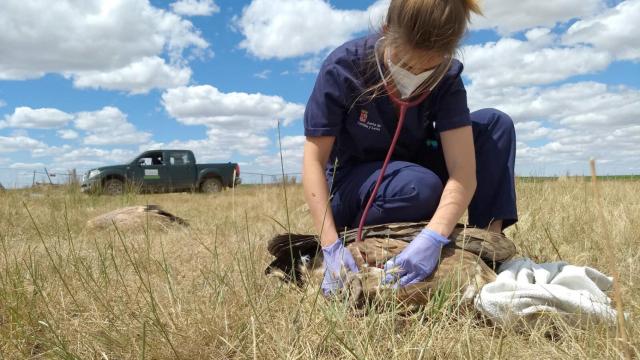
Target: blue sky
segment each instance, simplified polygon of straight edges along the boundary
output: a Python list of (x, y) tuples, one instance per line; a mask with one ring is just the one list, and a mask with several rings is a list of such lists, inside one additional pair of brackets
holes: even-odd
[[(317, 66), (331, 49), (347, 40), (365, 34), (384, 14), (388, 1), (259, 0), (87, 1), (82, 5), (69, 1), (5, 0), (0, 5), (0, 125), (0, 182), (8, 186), (30, 183), (28, 172), (45, 166), (59, 172), (73, 167), (80, 170), (125, 161), (144, 149), (156, 147), (183, 147), (193, 149), (201, 161), (240, 162), (246, 172), (278, 173), (276, 120), (281, 120), (286, 171), (299, 173), (303, 138), (301, 114), (315, 79)], [(471, 110), (494, 106), (513, 115), (519, 137), (516, 173), (523, 175), (582, 174), (588, 172), (588, 158), (598, 158), (603, 174), (640, 173), (640, 40), (640, 0), (613, 1), (591, 0), (525, 1), (485, 0), (483, 18), (476, 17), (461, 51)]]

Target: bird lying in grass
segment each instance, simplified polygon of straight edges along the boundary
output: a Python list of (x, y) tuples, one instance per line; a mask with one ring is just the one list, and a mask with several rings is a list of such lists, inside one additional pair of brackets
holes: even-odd
[(117, 229), (126, 232), (140, 230), (144, 230), (150, 228), (165, 231), (173, 226), (186, 227), (189, 222), (164, 210), (159, 205), (147, 205), (145, 206), (134, 206), (117, 209), (108, 213), (101, 215), (87, 221), (84, 232), (94, 233), (100, 231), (109, 231)]
[[(364, 228), (361, 242), (356, 242), (357, 229), (347, 230), (340, 235), (345, 241), (345, 245), (355, 259), (359, 272), (347, 276), (341, 295), (347, 297), (348, 301), (357, 307), (362, 307), (375, 299), (395, 299), (406, 305), (413, 306), (425, 305), (439, 288), (445, 287), (465, 301), (470, 302), (482, 286), (495, 280), (496, 275), (494, 270), (498, 265), (514, 256), (516, 252), (515, 244), (503, 235), (476, 228), (471, 228), (458, 224), (449, 238), (453, 241), (442, 249), (439, 265), (435, 272), (422, 282), (401, 288), (381, 284), (385, 274), (382, 268), (387, 261), (401, 252), (428, 223), (399, 223), (369, 226)], [(288, 283), (292, 283), (302, 288), (311, 283), (319, 283), (322, 279), (324, 270), (322, 255), (317, 237), (313, 235), (281, 234), (271, 239), (268, 244), (268, 250), (275, 258), (265, 271), (267, 275), (275, 276)]]

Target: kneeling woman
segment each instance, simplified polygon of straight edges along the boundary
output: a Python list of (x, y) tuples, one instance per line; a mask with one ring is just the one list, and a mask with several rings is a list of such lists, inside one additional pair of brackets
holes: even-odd
[[(385, 269), (398, 268), (386, 280), (404, 286), (421, 281), (431, 274), (437, 265), (442, 247), (449, 242), (447, 238), (468, 207), (469, 225), (499, 232), (517, 221), (514, 179), (515, 135), (512, 119), (493, 108), (469, 113), (466, 92), (461, 77), (463, 66), (453, 56), (466, 30), (471, 13), (480, 11), (475, 0), (392, 0), (386, 20), (380, 33), (348, 42), (332, 52), (323, 64), (305, 112), (305, 137), (303, 174), (304, 191), (316, 228), (320, 234), (326, 269), (322, 288), (326, 295), (340, 288), (345, 271), (358, 271), (351, 254), (345, 250), (337, 229), (385, 223), (430, 220), (429, 224), (404, 251), (386, 264)], [(384, 176), (379, 178), (400, 121), (401, 128)], [(379, 190), (373, 193), (378, 182)]]

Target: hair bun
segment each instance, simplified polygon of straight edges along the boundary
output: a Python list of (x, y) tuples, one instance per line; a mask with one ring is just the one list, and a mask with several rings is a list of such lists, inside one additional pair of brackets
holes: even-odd
[(479, 1), (475, 0), (463, 0), (465, 4), (465, 7), (469, 10), (467, 11), (472, 12), (479, 15), (482, 15), (481, 5), (480, 7)]

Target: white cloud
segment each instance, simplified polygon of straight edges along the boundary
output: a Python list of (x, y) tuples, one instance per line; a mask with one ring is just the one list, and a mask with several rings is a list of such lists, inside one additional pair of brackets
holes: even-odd
[(508, 0), (485, 0), (481, 4), (484, 16), (472, 16), (472, 29), (495, 29), (502, 34), (507, 34), (537, 27), (552, 27), (557, 24), (596, 13), (605, 7), (605, 2), (601, 0), (557, 0), (553, 1), (523, 0), (518, 1)]
[[(84, 144), (91, 145), (136, 144), (141, 144), (149, 141), (153, 134), (138, 131), (134, 125), (128, 121), (127, 116), (117, 108), (107, 106), (100, 110), (91, 112), (80, 112), (73, 115), (54, 108), (33, 109), (28, 107), (19, 107), (15, 109), (14, 113), (5, 117), (5, 121), (0, 122), (0, 128), (5, 127), (24, 129), (28, 128), (37, 129), (60, 129), (73, 120), (76, 129), (86, 131), (87, 135), (83, 140)], [(78, 132), (72, 129), (61, 129), (56, 133), (63, 139), (74, 139), (79, 136)], [(30, 139), (25, 132), (14, 132), (13, 139)]]
[(7, 137), (3, 136), (0, 136), (0, 153), (7, 153), (14, 152), (31, 150), (37, 148), (42, 148), (46, 147), (46, 144), (32, 138), (24, 136), (11, 136)]
[(254, 132), (250, 130), (244, 131), (236, 131), (230, 132), (217, 129), (209, 129), (207, 132), (207, 138), (198, 140), (174, 141), (167, 143), (154, 143), (146, 144), (140, 147), (141, 151), (160, 148), (183, 149), (187, 149), (193, 151), (198, 162), (225, 162), (232, 161), (235, 155), (254, 157), (264, 154), (267, 150), (271, 142), (264, 134)]
[(6, 107), (6, 102), (4, 100), (0, 99), (0, 108), (4, 107), (5, 105)]
[(122, 68), (111, 71), (102, 71), (80, 72), (72, 76), (73, 80), (74, 86), (81, 88), (87, 88), (128, 91), (133, 94), (144, 94), (155, 88), (165, 89), (185, 85), (189, 82), (192, 74), (191, 69), (187, 67), (175, 66), (168, 65), (165, 60), (156, 56), (143, 58)]
[[(465, 75), (472, 83), (467, 88), (470, 108), (495, 107), (511, 115), (515, 121), (518, 141), (517, 168), (521, 175), (564, 174), (567, 170), (577, 174), (588, 172), (588, 160), (592, 157), (599, 159), (599, 167), (603, 173), (640, 173), (640, 163), (628, 161), (640, 157), (638, 122), (640, 118), (640, 89), (593, 82), (565, 83), (573, 76), (592, 74), (606, 70), (611, 63), (617, 60), (638, 60), (640, 44), (634, 36), (640, 23), (640, 0), (627, 0), (606, 11), (603, 2), (589, 1), (577, 3), (573, 12), (567, 6), (572, 1), (562, 1), (551, 4), (530, 1), (518, 2), (501, 2), (504, 10), (510, 6), (525, 9), (530, 6), (529, 11), (518, 11), (515, 17), (506, 10), (503, 14), (508, 20), (493, 21), (500, 33), (506, 33), (532, 28), (524, 34), (524, 39), (506, 37), (494, 42), (463, 47)], [(564, 34), (556, 34), (550, 30), (537, 26), (550, 26), (580, 17)], [(476, 28), (492, 28), (492, 23), (476, 23)], [(552, 14), (545, 11), (559, 6), (568, 11), (558, 11)], [(490, 14), (495, 14), (489, 1), (484, 8)], [(542, 11), (533, 11), (537, 5)]]
[(155, 143), (142, 145), (140, 150), (162, 147), (191, 149), (200, 161), (234, 161), (239, 156), (260, 159), (267, 153), (273, 142), (267, 134), (277, 127), (277, 120), (286, 126), (303, 117), (304, 105), (288, 102), (278, 96), (271, 96), (257, 93), (253, 94), (232, 92), (224, 93), (209, 85), (168, 89), (162, 97), (166, 111), (180, 122), (187, 125), (203, 125), (207, 127), (207, 135), (205, 139), (182, 141), (175, 141), (168, 143)]
[(167, 90), (162, 96), (162, 103), (169, 114), (180, 122), (187, 125), (205, 125), (211, 128), (223, 129), (237, 131), (261, 131), (275, 127), (277, 119), (282, 121), (285, 126), (302, 117), (305, 107), (301, 104), (291, 103), (278, 96), (269, 96), (258, 93), (252, 94), (240, 92), (222, 93), (216, 88), (208, 85), (181, 87)]
[(495, 107), (509, 114), (514, 119), (519, 142), (517, 157), (518, 167), (520, 174), (529, 175), (532, 168), (536, 169), (532, 174), (536, 175), (556, 173), (561, 174), (568, 169), (579, 169), (587, 164), (589, 158), (595, 157), (607, 163), (607, 168), (613, 173), (640, 171), (640, 163), (636, 162), (630, 163), (628, 160), (640, 158), (638, 122), (640, 118), (640, 90), (621, 86), (614, 86), (592, 82), (578, 82), (550, 88), (537, 87), (525, 88), (498, 88), (478, 91), (472, 86), (468, 87), (470, 106), (473, 110), (482, 107)]
[(637, 126), (622, 126), (613, 131), (586, 131), (582, 129), (575, 129), (563, 130), (561, 136), (551, 136), (549, 141), (539, 146), (520, 144), (517, 155), (517, 166), (520, 170), (536, 168), (545, 170), (546, 174), (562, 174), (569, 169), (573, 169), (573, 173), (588, 172), (588, 162), (590, 158), (596, 158), (600, 164), (605, 164), (602, 168), (603, 172), (616, 174), (625, 173), (640, 173), (640, 163), (631, 160), (640, 158), (640, 149), (637, 145), (640, 140), (640, 135)]
[(335, 9), (325, 0), (253, 0), (250, 5), (244, 8), (241, 17), (235, 20), (236, 25), (245, 38), (240, 44), (241, 48), (262, 59), (276, 58), (280, 59), (313, 54), (335, 47), (350, 39), (355, 34), (379, 25), (388, 7), (389, 0), (378, 0), (366, 10), (347, 10)]
[[(20, 79), (38, 78), (47, 73), (58, 73), (73, 78), (81, 74), (104, 72), (108, 74), (135, 64), (151, 66), (157, 70), (157, 63), (148, 62), (140, 64), (142, 59), (166, 54), (174, 67), (185, 63), (184, 57), (185, 51), (203, 52), (209, 45), (192, 23), (173, 13), (151, 6), (147, 0), (94, 0), (82, 1), (62, 0), (53, 2), (42, 0), (27, 1), (19, 0), (5, 0), (0, 3), (0, 46), (3, 50), (0, 62), (0, 79)], [(104, 79), (97, 77), (98, 85), (94, 86), (83, 82), (84, 87), (99, 87)], [(136, 84), (132, 88), (139, 89), (140, 85)]]
[(68, 151), (55, 157), (54, 158), (52, 166), (59, 168), (68, 169), (72, 168), (85, 169), (107, 165), (121, 164), (132, 159), (137, 153), (130, 150), (122, 149), (112, 149), (108, 150), (86, 147)]
[(305, 136), (288, 136), (282, 138), (281, 143), (283, 149), (290, 149), (294, 148), (297, 149), (301, 149), (305, 142), (306, 138)]
[(534, 29), (525, 34), (527, 40), (520, 40), (512, 38), (503, 38), (496, 42), (490, 42), (478, 45), (463, 46), (462, 52), (466, 69), (464, 74), (471, 80), (475, 86), (486, 88), (548, 84), (564, 80), (573, 76), (594, 73), (606, 69), (613, 59), (611, 55), (606, 52), (584, 46), (568, 47), (558, 45), (556, 36), (547, 29)]
[(187, 16), (209, 16), (220, 11), (220, 8), (215, 4), (213, 0), (180, 0), (175, 2), (170, 5), (173, 12), (180, 15)]
[(265, 70), (264, 70), (258, 73), (256, 73), (255, 72), (254, 77), (265, 80), (268, 79), (270, 74), (271, 74), (271, 70), (267, 70), (269, 69)]
[(5, 116), (5, 121), (0, 122), (0, 128), (6, 127), (19, 128), (46, 129), (52, 129), (64, 126), (73, 119), (73, 115), (64, 112), (57, 109), (47, 108), (33, 109), (29, 107), (19, 107), (15, 109), (13, 114)]
[(323, 61), (323, 57), (319, 56), (314, 56), (307, 59), (300, 61), (298, 71), (304, 74), (316, 74), (319, 72), (322, 61)]
[(13, 169), (26, 170), (41, 169), (46, 167), (46, 165), (40, 162), (36, 163), (26, 163), (18, 162), (10, 165), (9, 168)]
[(276, 174), (281, 173), (283, 167), (286, 174), (300, 173), (302, 164), (303, 153), (303, 149), (306, 138), (305, 136), (286, 136), (281, 139), (282, 153), (277, 145), (277, 152), (273, 154), (266, 154), (259, 156), (249, 164), (253, 171), (261, 173), (272, 174)]
[(606, 50), (616, 55), (619, 59), (626, 60), (640, 61), (640, 21), (640, 0), (628, 0), (620, 3), (615, 7), (592, 17), (578, 21), (569, 28), (563, 40), (569, 44), (589, 44), (594, 46), (598, 49)]
[(72, 146), (65, 144), (61, 146), (47, 146), (31, 149), (31, 154), (32, 158), (43, 158), (60, 155), (72, 150)]
[(83, 130), (88, 132), (88, 136), (84, 138), (83, 143), (89, 145), (137, 144), (148, 142), (153, 134), (145, 132), (138, 132), (134, 125), (128, 122), (127, 116), (117, 108), (108, 106), (100, 110), (91, 112), (79, 112), (74, 122), (77, 129)]
[[(234, 20), (236, 25), (245, 37), (240, 46), (259, 58), (287, 58), (320, 53), (336, 47), (360, 32), (378, 27), (385, 15), (389, 4), (389, 0), (378, 0), (365, 11), (336, 9), (329, 2), (322, 0), (254, 0), (243, 11), (242, 16)], [(607, 6), (607, 2), (603, 0), (560, 0), (552, 2), (542, 2), (535, 0), (512, 1), (506, 0), (486, 0), (481, 4), (485, 16), (473, 16), (471, 29), (495, 29), (502, 34), (508, 34), (520, 31), (542, 27), (554, 27), (558, 24), (585, 17), (594, 16), (589, 19), (579, 21), (571, 27), (566, 42), (570, 44), (582, 43), (599, 44), (601, 49), (620, 54), (625, 59), (638, 58), (637, 31), (640, 0), (628, 0), (603, 13)], [(311, 63), (301, 63), (301, 68), (313, 73)], [(315, 14), (307, 17), (300, 14)]]
[(542, 139), (550, 135), (553, 129), (544, 126), (541, 122), (537, 121), (528, 121), (524, 122), (519, 122), (515, 124), (518, 141), (528, 142), (536, 140)]
[(79, 134), (75, 131), (71, 129), (64, 129), (62, 130), (58, 130), (57, 132), (58, 136), (62, 139), (69, 140), (77, 139), (79, 136)]
[(549, 120), (556, 124), (582, 127), (584, 132), (595, 128), (612, 130), (619, 126), (636, 125), (640, 117), (640, 90), (630, 88), (622, 86), (614, 86), (593, 82), (580, 82), (567, 84), (552, 88), (533, 87), (529, 88), (516, 88), (476, 89), (473, 85), (468, 88), (470, 108), (475, 109), (482, 107), (496, 107), (508, 113), (518, 122)]

